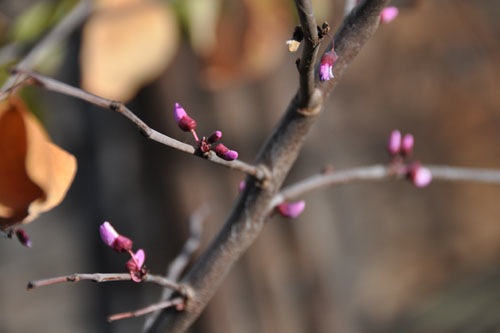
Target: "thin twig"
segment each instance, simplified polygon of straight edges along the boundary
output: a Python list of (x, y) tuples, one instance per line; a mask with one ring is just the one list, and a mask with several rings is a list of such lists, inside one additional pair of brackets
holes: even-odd
[[(209, 205), (203, 205), (192, 214), (190, 218), (190, 235), (179, 254), (172, 262), (167, 269), (167, 279), (174, 281), (178, 281), (182, 273), (191, 259), (193, 255), (197, 250), (201, 242), (201, 238), (203, 229), (203, 223), (210, 211)], [(160, 313), (155, 310), (154, 312), (156, 312), (146, 319), (144, 326), (147, 327), (152, 324)], [(162, 303), (166, 301), (172, 296), (172, 290), (164, 289), (160, 299)], [(161, 311), (162, 308), (156, 309)]]
[[(66, 282), (77, 282), (87, 280), (99, 283), (115, 281), (130, 281), (131, 279), (130, 274), (126, 273), (93, 273), (89, 274), (81, 273), (77, 273), (69, 275), (56, 277), (45, 279), (30, 281), (27, 286), (28, 290)], [(159, 275), (148, 274), (144, 276), (143, 281), (153, 283), (165, 288), (168, 288), (176, 291), (187, 298), (188, 292), (188, 288), (178, 283)]]
[[(32, 49), (23, 59), (18, 62), (15, 68), (22, 69), (26, 69), (33, 68), (39, 60), (43, 58), (45, 52), (49, 50), (55, 45), (59, 44), (63, 40), (67, 38), (75, 29), (81, 25), (91, 12), (92, 8), (92, 4), (90, 0), (81, 0), (48, 34), (39, 42)], [(4, 84), (0, 90), (3, 91), (8, 90), (10, 87), (23, 79), (22, 75), (12, 75)], [(5, 98), (5, 96), (0, 96), (0, 98)]]
[[(122, 115), (132, 122), (138, 129), (142, 135), (149, 139), (180, 151), (206, 159), (214, 163), (222, 165), (228, 168), (240, 171), (252, 176), (258, 180), (263, 182), (269, 174), (263, 166), (254, 166), (239, 160), (231, 161), (227, 161), (220, 158), (210, 151), (208, 155), (200, 153), (194, 146), (178, 141), (151, 128), (122, 103), (110, 100), (90, 93), (78, 88), (29, 70), (17, 69), (13, 69), (13, 72), (22, 74), (31, 79), (26, 81), (26, 84), (35, 84), (47, 90), (74, 97), (85, 101), (97, 106), (114, 111)], [(6, 90), (0, 93), (6, 94), (10, 90)]]
[(185, 303), (185, 299), (181, 297), (178, 297), (171, 300), (157, 303), (151, 305), (134, 311), (124, 312), (112, 315), (106, 319), (110, 322), (123, 319), (137, 317), (145, 315), (154, 312), (167, 308), (171, 307), (175, 307), (177, 309), (183, 307)]
[[(349, 183), (362, 182), (383, 181), (391, 179), (403, 179), (405, 176), (405, 168), (393, 168), (389, 165), (375, 165), (369, 166), (337, 171), (315, 175), (284, 188), (275, 197), (271, 203), (269, 209), (273, 208), (285, 201), (297, 198), (309, 192), (328, 187), (341, 185)], [(474, 182), (490, 184), (500, 184), (500, 170), (473, 168), (465, 168), (445, 166), (425, 165), (431, 172), (433, 181), (453, 181)]]
[(167, 272), (167, 278), (174, 281), (177, 281), (201, 243), (201, 239), (203, 228), (203, 223), (207, 217), (210, 211), (209, 205), (203, 205), (192, 214), (190, 218), (190, 235), (179, 254), (169, 266)]

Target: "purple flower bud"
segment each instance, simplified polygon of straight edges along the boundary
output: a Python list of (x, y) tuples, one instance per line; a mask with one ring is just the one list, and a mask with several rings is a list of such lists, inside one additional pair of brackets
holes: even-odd
[(174, 110), (174, 114), (175, 120), (181, 130), (188, 132), (193, 130), (196, 128), (197, 124), (195, 120), (190, 117), (189, 116), (184, 109), (179, 103), (175, 103)]
[(413, 185), (419, 188), (422, 188), (427, 186), (431, 183), (432, 179), (432, 174), (430, 170), (428, 168), (424, 167), (418, 163), (415, 163), (409, 167), (408, 174), (408, 176)]
[(208, 144), (212, 144), (219, 141), (222, 137), (222, 132), (217, 130), (208, 137), (207, 142)]
[(402, 133), (398, 130), (393, 130), (390, 135), (388, 143), (388, 150), (390, 155), (393, 156), (397, 155), (400, 153), (402, 141), (401, 134)]
[(380, 19), (381, 23), (385, 23), (386, 24), (391, 22), (398, 16), (399, 12), (398, 8), (394, 6), (390, 6), (383, 8), (380, 15)]
[(334, 78), (333, 67), (338, 57), (334, 50), (327, 52), (323, 55), (321, 59), (319, 71), (320, 81), (327, 81), (333, 78)]
[(119, 236), (118, 232), (114, 229), (108, 221), (105, 221), (99, 228), (100, 235), (103, 242), (110, 247), (113, 247), (113, 244), (118, 237)]
[(243, 191), (244, 190), (246, 186), (246, 183), (243, 179), (239, 184), (239, 191)]
[(133, 243), (130, 239), (126, 237), (121, 235), (114, 229), (110, 223), (106, 221), (99, 228), (101, 238), (106, 245), (110, 247), (117, 252), (126, 252), (131, 251)]
[(29, 236), (24, 229), (18, 228), (14, 230), (17, 238), (21, 244), (27, 247), (31, 247), (32, 245), (32, 243), (29, 237)]
[(132, 250), (133, 242), (128, 238), (124, 236), (120, 235), (119, 235), (114, 242), (112, 247), (115, 251), (120, 253), (123, 252), (128, 252)]
[(228, 149), (228, 148), (221, 143), (214, 148), (216, 155), (223, 159), (227, 161), (231, 161), (236, 159), (238, 158), (238, 154), (236, 151)]
[(409, 156), (412, 154), (414, 145), (414, 138), (412, 134), (405, 134), (402, 140), (401, 147), (401, 154), (404, 156)]
[(301, 200), (302, 201), (290, 202), (284, 202), (277, 206), (276, 209), (280, 215), (290, 218), (295, 218), (297, 217), (304, 211), (305, 207), (305, 201)]
[(135, 254), (133, 254), (131, 259), (126, 263), (126, 267), (130, 274), (132, 280), (136, 282), (140, 282), (142, 281), (142, 277), (146, 274), (146, 270), (143, 267), (145, 260), (145, 253), (143, 249), (139, 249)]

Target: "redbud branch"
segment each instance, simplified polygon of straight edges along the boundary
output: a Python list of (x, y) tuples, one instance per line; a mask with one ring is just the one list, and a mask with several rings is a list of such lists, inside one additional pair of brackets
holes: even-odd
[(157, 303), (151, 305), (138, 310), (120, 313), (109, 316), (107, 319), (110, 322), (123, 319), (137, 317), (141, 316), (160, 310), (171, 307), (177, 308), (183, 306), (185, 302), (185, 299), (181, 297), (178, 297), (171, 300)]
[[(28, 290), (60, 283), (71, 282), (77, 282), (85, 280), (89, 280), (98, 283), (116, 281), (130, 281), (131, 279), (130, 274), (126, 273), (93, 273), (89, 274), (79, 273), (69, 275), (56, 277), (45, 279), (30, 281), (27, 286)], [(150, 282), (158, 285), (162, 287), (171, 289), (176, 291), (184, 297), (188, 297), (188, 288), (174, 281), (158, 275), (146, 274), (143, 279), (144, 282)]]
[[(148, 332), (185, 332), (205, 307), (229, 271), (236, 262), (254, 242), (262, 230), (269, 216), (268, 206), (280, 188), (296, 159), (323, 106), (325, 96), (334, 88), (335, 84), (316, 87), (316, 83), (311, 84), (311, 76), (316, 82), (314, 65), (317, 57), (317, 42), (315, 38), (317, 28), (310, 0), (296, 0), (296, 5), (304, 35), (304, 46), (301, 61), (299, 65), (300, 81), (299, 91), (291, 101), (285, 113), (265, 143), (256, 159), (256, 165), (262, 164), (268, 168), (271, 176), (266, 182), (259, 184), (247, 177), (245, 189), (240, 195), (222, 229), (209, 246), (183, 277), (182, 282), (190, 286), (194, 296), (187, 302), (185, 311), (180, 312), (164, 309), (151, 326), (146, 327)], [(350, 14), (347, 21), (336, 35), (335, 43), (341, 45), (338, 62), (345, 56), (335, 73), (336, 78), (330, 81), (336, 82), (378, 26), (380, 11), (390, 0), (367, 0)]]
[(345, 0), (344, 9), (344, 16), (347, 16), (352, 10), (356, 5), (358, 0)]
[(226, 161), (220, 158), (211, 152), (207, 155), (200, 154), (194, 146), (181, 142), (159, 132), (150, 127), (121, 102), (113, 101), (93, 94), (76, 87), (67, 84), (32, 71), (21, 69), (14, 69), (13, 73), (20, 73), (31, 79), (25, 82), (28, 84), (35, 84), (47, 90), (74, 97), (85, 101), (97, 106), (114, 111), (122, 115), (135, 124), (142, 135), (149, 139), (186, 153), (204, 158), (214, 163), (222, 165), (226, 167), (240, 171), (252, 176), (260, 181), (265, 180), (268, 174), (265, 168), (261, 166), (254, 166), (239, 160), (231, 161)]
[[(380, 165), (373, 165), (345, 170), (333, 171), (312, 176), (282, 189), (280, 193), (276, 195), (270, 205), (269, 210), (286, 201), (297, 198), (309, 192), (323, 188), (359, 182), (368, 182), (392, 180), (405, 178), (406, 170), (403, 168), (398, 169), (390, 166)], [(475, 182), (491, 184), (500, 184), (500, 170), (473, 168), (465, 168), (445, 166), (425, 165), (431, 172), (433, 182), (438, 181), (454, 181)]]

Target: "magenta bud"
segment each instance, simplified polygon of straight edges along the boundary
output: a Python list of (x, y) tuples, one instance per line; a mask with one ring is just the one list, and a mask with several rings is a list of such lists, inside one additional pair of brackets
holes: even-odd
[(301, 200), (302, 201), (290, 202), (284, 202), (277, 206), (276, 209), (280, 215), (290, 218), (296, 218), (304, 211), (305, 207), (305, 201)]
[(113, 244), (118, 237), (119, 235), (118, 233), (112, 226), (108, 221), (105, 221), (99, 228), (100, 235), (102, 240), (107, 246), (112, 247), (113, 247)]
[(239, 191), (243, 191), (244, 190), (246, 186), (246, 183), (243, 179), (239, 184), (238, 189), (239, 187)]
[(221, 143), (219, 143), (214, 149), (215, 153), (221, 158), (227, 161), (231, 161), (236, 159), (238, 158), (238, 154), (236, 151), (228, 149), (228, 148)]
[(142, 281), (142, 277), (145, 275), (146, 271), (143, 267), (145, 260), (145, 254), (144, 250), (140, 249), (134, 254), (133, 254), (131, 259), (126, 263), (126, 267), (130, 274), (132, 280), (136, 282), (140, 282)]
[(388, 151), (391, 156), (394, 156), (399, 154), (401, 150), (402, 140), (401, 132), (398, 130), (393, 130), (390, 135), (388, 143)]
[(106, 221), (99, 228), (101, 238), (106, 245), (110, 247), (117, 252), (126, 252), (131, 251), (133, 243), (130, 239), (126, 237), (121, 235), (114, 229), (110, 223)]
[(334, 50), (327, 52), (323, 55), (321, 59), (319, 71), (320, 81), (327, 81), (333, 78), (334, 78), (333, 67), (338, 57)]
[(389, 23), (391, 22), (398, 16), (399, 12), (398, 8), (394, 6), (390, 6), (383, 8), (380, 15), (380, 19), (381, 23)]
[(432, 174), (430, 170), (428, 168), (424, 167), (418, 163), (414, 163), (416, 164), (411, 165), (408, 170), (408, 177), (415, 187), (422, 188), (427, 186), (431, 183), (432, 179)]
[(217, 130), (208, 137), (207, 142), (208, 144), (212, 144), (219, 141), (222, 137), (222, 132)]
[(412, 154), (414, 145), (414, 136), (411, 134), (405, 134), (402, 140), (401, 147), (401, 154), (404, 156), (409, 156)]
[(181, 130), (188, 132), (193, 130), (196, 128), (197, 124), (195, 120), (190, 117), (189, 116), (184, 109), (179, 103), (175, 103), (174, 110), (174, 117), (176, 122)]
[(32, 245), (32, 243), (29, 237), (29, 236), (24, 229), (18, 228), (15, 231), (16, 236), (20, 243), (25, 246), (27, 247), (31, 247)]
[(133, 242), (128, 238), (124, 236), (120, 235), (118, 237), (113, 244), (112, 248), (117, 252), (128, 252), (132, 250)]

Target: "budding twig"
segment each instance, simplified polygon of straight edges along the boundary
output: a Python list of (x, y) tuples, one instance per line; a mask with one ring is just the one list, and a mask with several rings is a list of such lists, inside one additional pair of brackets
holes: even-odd
[[(345, 170), (337, 171), (315, 175), (284, 188), (274, 198), (271, 202), (269, 209), (270, 210), (285, 201), (300, 197), (307, 193), (323, 188), (358, 182), (370, 182), (403, 179), (406, 171), (404, 169), (398, 170), (390, 166), (378, 165), (373, 165)], [(425, 165), (431, 172), (433, 181), (459, 181), (474, 182), (492, 184), (500, 184), (500, 170), (473, 168), (464, 168), (444, 166), (429, 165)]]
[[(93, 273), (89, 274), (81, 273), (76, 273), (74, 274), (38, 280), (30, 281), (27, 286), (28, 290), (66, 282), (77, 282), (87, 280), (99, 283), (115, 281), (130, 281), (131, 277), (129, 273)], [(162, 276), (156, 275), (148, 274), (143, 277), (143, 282), (150, 282), (169, 289), (174, 290), (183, 296), (187, 298), (187, 288), (180, 284)]]
[(171, 307), (176, 307), (179, 311), (183, 307), (185, 303), (185, 298), (178, 297), (171, 300), (157, 303), (143, 308), (138, 310), (120, 313), (108, 316), (107, 320), (110, 322), (123, 319), (137, 317), (145, 315), (149, 313)]
[[(206, 155), (200, 154), (194, 146), (178, 141), (151, 128), (122, 103), (110, 100), (90, 93), (78, 88), (29, 70), (19, 69), (13, 69), (14, 74), (22, 74), (32, 80), (23, 81), (27, 84), (35, 84), (47, 90), (74, 97), (83, 100), (100, 107), (112, 110), (122, 115), (135, 124), (139, 131), (147, 138), (186, 153), (204, 158), (214, 163), (222, 165), (226, 167), (240, 171), (252, 176), (260, 181), (264, 181), (268, 176), (267, 170), (261, 166), (255, 166), (238, 160), (228, 161), (218, 157), (214, 152)], [(6, 90), (0, 93), (6, 94)]]

